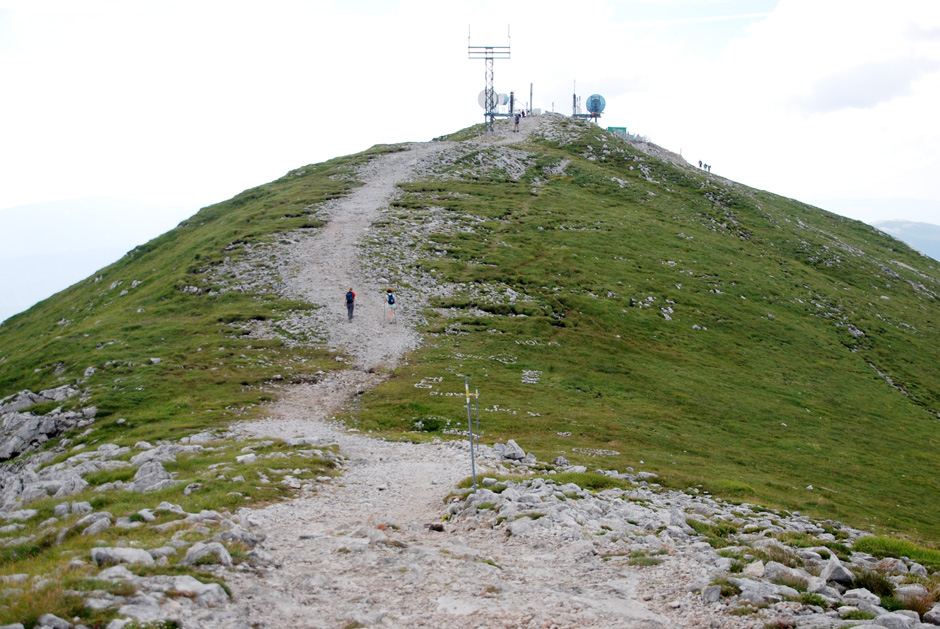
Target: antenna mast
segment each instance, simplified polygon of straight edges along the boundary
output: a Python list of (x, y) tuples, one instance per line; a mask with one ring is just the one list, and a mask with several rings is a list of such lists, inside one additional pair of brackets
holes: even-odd
[(486, 132), (493, 132), (494, 119), (497, 115), (497, 97), (494, 87), (494, 59), (510, 59), (511, 36), (507, 25), (507, 36), (510, 41), (510, 45), (502, 46), (470, 46), (470, 32), (468, 26), (468, 58), (472, 60), (484, 59), (485, 63), (485, 102), (484, 106), (485, 112)]

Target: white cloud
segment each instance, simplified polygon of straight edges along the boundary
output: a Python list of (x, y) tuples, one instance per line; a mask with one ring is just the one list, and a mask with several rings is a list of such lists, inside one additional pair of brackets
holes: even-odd
[(483, 62), (467, 60), (467, 27), (472, 26), (473, 43), (504, 43), (511, 22), (512, 60), (496, 63), (496, 87), (526, 102), (533, 83), (536, 106), (569, 113), (574, 80), (580, 96), (602, 93), (608, 102), (604, 124), (625, 126), (741, 182), (809, 201), (826, 196), (940, 198), (931, 181), (940, 166), (936, 105), (940, 100), (940, 7), (934, 0), (901, 0), (887, 4), (864, 0), (696, 1), (595, 3), (589, 11), (572, 11), (570, 1), (546, 0), (535, 5), (510, 5), (492, 0), (311, 1), (279, 0), (264, 3), (166, 0), (158, 3), (109, 0), (0, 0), (0, 81), (7, 97), (0, 101), (0, 208), (54, 199), (107, 195), (200, 207), (275, 178), (294, 167), (361, 150), (376, 143), (429, 139), (483, 120), (475, 98), (483, 86)]

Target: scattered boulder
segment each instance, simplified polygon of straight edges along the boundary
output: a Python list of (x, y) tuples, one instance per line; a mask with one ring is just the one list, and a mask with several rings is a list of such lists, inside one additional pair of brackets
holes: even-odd
[(524, 451), (514, 440), (509, 439), (502, 454), (503, 459), (516, 460), (521, 461), (526, 457), (526, 453)]
[(760, 560), (758, 560), (753, 562), (744, 568), (743, 573), (746, 576), (754, 578), (763, 578), (765, 573), (765, 568), (764, 563)]
[(72, 629), (73, 625), (71, 623), (52, 614), (47, 613), (38, 618), (38, 626), (51, 629)]
[(10, 412), (0, 416), (2, 427), (0, 431), (0, 461), (9, 460), (38, 447), (49, 440), (73, 429), (82, 427), (92, 423), (97, 412), (97, 407), (90, 407), (79, 411), (62, 411), (60, 407), (44, 415), (35, 415), (31, 413)]
[(186, 556), (180, 561), (180, 565), (195, 565), (205, 563), (218, 563), (228, 567), (232, 566), (231, 556), (223, 545), (217, 542), (207, 543), (198, 542), (187, 550)]
[(881, 605), (881, 598), (875, 594), (864, 588), (858, 588), (846, 591), (843, 596), (844, 600), (862, 601), (874, 605)]
[(832, 553), (828, 562), (819, 576), (827, 582), (836, 582), (850, 587), (855, 579), (853, 573), (844, 567), (838, 557)]
[(130, 485), (130, 490), (138, 493), (142, 493), (156, 491), (172, 486), (175, 482), (170, 474), (166, 471), (161, 462), (155, 460), (151, 460), (142, 464), (135, 475), (133, 481)]
[(882, 559), (876, 564), (877, 569), (883, 572), (903, 574), (907, 574), (909, 570), (907, 566), (903, 560), (890, 557)]
[(229, 601), (229, 596), (219, 584), (215, 583), (202, 583), (189, 575), (175, 577), (171, 591), (193, 597), (197, 604), (203, 607), (213, 607), (224, 604)]
[(714, 603), (720, 601), (721, 591), (721, 585), (713, 585), (707, 587), (702, 590), (702, 598), (705, 603)]
[(91, 557), (99, 567), (116, 565), (121, 564), (133, 564), (154, 565), (154, 558), (146, 550), (131, 548), (108, 547), (94, 548), (91, 551)]
[(923, 616), (923, 622), (936, 625), (940, 625), (940, 603), (937, 603), (927, 612)]
[(187, 445), (175, 444), (165, 444), (142, 451), (130, 459), (130, 463), (135, 466), (140, 466), (149, 461), (158, 461), (163, 463), (175, 461), (178, 454), (197, 452), (204, 450), (203, 446), (196, 444)]

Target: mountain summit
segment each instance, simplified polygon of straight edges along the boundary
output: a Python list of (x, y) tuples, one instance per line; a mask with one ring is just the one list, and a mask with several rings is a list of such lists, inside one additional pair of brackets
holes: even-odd
[[(1, 517), (31, 510), (30, 523), (7, 541), (18, 555), (49, 557), (58, 544), (102, 565), (134, 553), (90, 551), (96, 534), (109, 549), (145, 521), (186, 553), (156, 552), (173, 565), (225, 564), (223, 541), (252, 570), (291, 561), (279, 586), (288, 592), (302, 577), (308, 549), (342, 555), (342, 570), (364, 569), (347, 554), (435, 543), (419, 521), (453, 517), (470, 536), (502, 526), (518, 537), (555, 533), (590, 538), (566, 560), (573, 580), (584, 556), (618, 556), (613, 545), (656, 542), (657, 551), (700, 534), (716, 548), (755, 535), (828, 548), (805, 561), (820, 562), (862, 537), (861, 529), (901, 533), (928, 543), (940, 540), (936, 435), (940, 411), (938, 263), (862, 223), (724, 179), (652, 144), (621, 139), (589, 123), (549, 115), (524, 119), (517, 134), (506, 121), (489, 135), (479, 125), (430, 142), (387, 146), (305, 167), (202, 211), (96, 274), (0, 325), (0, 457)], [(505, 496), (441, 506), (461, 477), (471, 475), (465, 436), (470, 428), (481, 438), (480, 463), (493, 477), (526, 471), (524, 486), (501, 483)], [(465, 602), (442, 599), (426, 600), (435, 623), (468, 612)], [(270, 528), (275, 547), (292, 549), (280, 560), (255, 550), (254, 526)], [(563, 501), (588, 500), (593, 491), (622, 491), (575, 515), (565, 516)], [(396, 440), (455, 444), (386, 446), (347, 434), (340, 426)], [(667, 621), (631, 604), (620, 610), (644, 627)], [(253, 516), (244, 511), (297, 493), (318, 493)], [(487, 553), (451, 545), (446, 552), (497, 564)], [(617, 500), (636, 501), (655, 513), (620, 514)], [(344, 466), (349, 493), (328, 486), (337, 466)], [(676, 491), (667, 498), (647, 493), (651, 481)], [(544, 512), (519, 511), (522, 498), (547, 505)], [(282, 609), (284, 623), (303, 616), (304, 605)], [(411, 452), (417, 459), (398, 468), (385, 459)], [(65, 520), (88, 503), (81, 530)], [(358, 297), (348, 320), (344, 295), (351, 286)], [(276, 607), (265, 594), (246, 615)], [(208, 537), (221, 520), (238, 532)], [(575, 624), (589, 622), (597, 607), (568, 619)], [(402, 541), (390, 534), (397, 525), (415, 537)], [(419, 570), (411, 576), (430, 589), (432, 580)], [(310, 592), (335, 582), (317, 576)], [(387, 288), (397, 296), (390, 323)], [(323, 625), (344, 620), (324, 610)], [(374, 595), (390, 606), (393, 592)]]

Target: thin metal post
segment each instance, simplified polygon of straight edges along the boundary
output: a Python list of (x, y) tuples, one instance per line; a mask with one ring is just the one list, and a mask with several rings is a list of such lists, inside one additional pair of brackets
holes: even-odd
[(466, 400), (468, 420), (468, 427), (470, 434), (470, 444), (471, 462), (473, 482), (473, 491), (475, 494), (477, 487), (475, 468), (474, 439), (473, 432), (473, 426), (471, 416), (469, 382), (469, 378), (465, 376), (465, 384)]
[(497, 96), (495, 92), (494, 81), (494, 58), (490, 56), (485, 59), (485, 76), (486, 106), (487, 132), (493, 132), (496, 109), (496, 104)]

